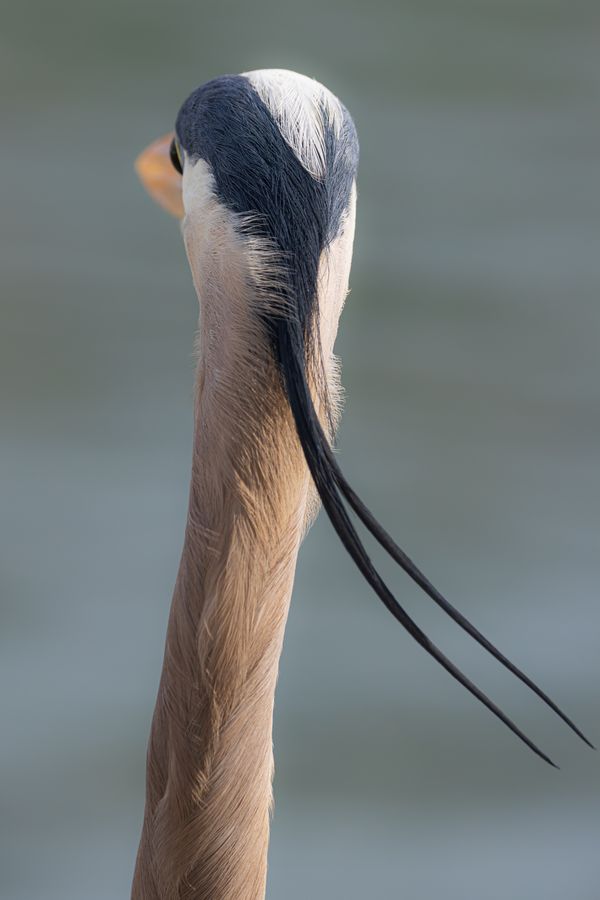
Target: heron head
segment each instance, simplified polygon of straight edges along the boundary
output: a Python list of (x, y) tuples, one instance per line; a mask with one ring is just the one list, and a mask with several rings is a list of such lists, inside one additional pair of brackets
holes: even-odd
[[(144, 186), (159, 204), (180, 219), (192, 270), (202, 268), (199, 257), (209, 244), (212, 257), (224, 245), (229, 255), (235, 241), (254, 251), (259, 244), (264, 253), (253, 256), (253, 270), (263, 268), (278, 273), (277, 292), (292, 302), (305, 332), (317, 302), (317, 284), (324, 251), (330, 250), (342, 235), (352, 251), (354, 188), (358, 159), (358, 142), (352, 118), (338, 99), (316, 80), (285, 70), (261, 70), (239, 75), (221, 76), (203, 84), (185, 100), (177, 116), (174, 131), (151, 144), (140, 156), (135, 165)], [(230, 234), (223, 239), (223, 229), (228, 228)]]
[(238, 75), (221, 76), (201, 85), (185, 100), (177, 116), (175, 130), (154, 141), (136, 158), (136, 170), (147, 191), (167, 211), (181, 220), (194, 202), (194, 192), (188, 190), (185, 175), (203, 161), (207, 177), (214, 176), (213, 188), (220, 197), (235, 212), (268, 214), (271, 206), (283, 200), (281, 188), (294, 189), (303, 195), (307, 189), (301, 182), (308, 176), (321, 185), (335, 202), (330, 211), (339, 218), (356, 174), (358, 159), (358, 143), (353, 123), (347, 111), (336, 97), (316, 80), (288, 70), (266, 69)]
[[(288, 70), (267, 70), (218, 77), (197, 88), (181, 105), (173, 131), (151, 144), (140, 156), (135, 165), (144, 186), (159, 204), (180, 219), (187, 254), (205, 320), (201, 335), (219, 333), (219, 346), (232, 346), (231, 334), (241, 320), (260, 319), (279, 367), (288, 366), (291, 344), (309, 368), (320, 374), (313, 381), (330, 382), (330, 396), (335, 393), (333, 366), (328, 366), (341, 310), (347, 290), (354, 230), (355, 183), (358, 160), (358, 142), (353, 121), (342, 103), (319, 82)], [(241, 295), (249, 283), (252, 291)]]

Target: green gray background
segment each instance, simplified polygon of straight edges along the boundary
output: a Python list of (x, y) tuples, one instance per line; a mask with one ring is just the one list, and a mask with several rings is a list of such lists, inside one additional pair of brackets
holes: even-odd
[[(1, 787), (0, 896), (5, 900), (103, 900), (127, 897), (142, 814), (145, 745), (160, 668), (167, 611), (182, 541), (191, 446), (192, 344), (197, 307), (177, 226), (145, 197), (133, 174), (132, 159), (149, 140), (171, 128), (180, 102), (197, 84), (217, 74), (278, 65), (315, 75), (340, 95), (354, 114), (362, 143), (358, 228), (352, 287), (338, 341), (348, 396), (340, 438), (341, 460), (349, 477), (402, 545), (458, 606), (549, 691), (596, 740), (600, 740), (599, 686), (600, 358), (600, 12), (597, 4), (551, 0), (420, 0), (411, 2), (170, 2), (3, 1), (0, 46), (2, 161), (0, 378), (2, 474), (0, 600)], [(600, 887), (600, 763), (538, 701), (457, 631), (402, 575), (377, 556), (401, 599), (433, 636), (563, 767), (559, 773), (539, 762), (416, 647), (366, 588), (321, 515), (302, 549), (281, 670), (275, 722), (276, 803), (270, 859), (269, 897), (428, 900), (596, 900)]]

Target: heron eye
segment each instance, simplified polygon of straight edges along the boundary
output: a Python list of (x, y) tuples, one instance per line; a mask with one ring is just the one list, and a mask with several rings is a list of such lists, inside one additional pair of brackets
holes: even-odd
[(171, 142), (170, 149), (170, 159), (174, 168), (179, 174), (183, 174), (183, 169), (181, 153), (178, 141), (175, 137)]

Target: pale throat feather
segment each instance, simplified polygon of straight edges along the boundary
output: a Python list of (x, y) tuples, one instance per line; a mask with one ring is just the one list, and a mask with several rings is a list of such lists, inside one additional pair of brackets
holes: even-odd
[[(217, 200), (207, 165), (200, 160), (184, 174), (186, 216), (181, 227), (200, 305), (192, 478), (185, 542), (170, 617), (163, 670), (149, 746), (146, 812), (133, 889), (134, 900), (262, 900), (265, 895), (272, 771), (272, 719), (276, 680), (299, 546), (307, 524), (316, 509), (314, 490), (269, 341), (259, 315), (265, 304), (280, 302), (268, 293), (280, 276), (276, 252), (260, 239), (240, 237), (239, 220)], [(337, 366), (332, 352), (339, 317), (347, 291), (354, 227), (354, 192), (340, 234), (322, 254), (317, 287), (320, 343), (329, 396), (336, 403), (339, 396)]]

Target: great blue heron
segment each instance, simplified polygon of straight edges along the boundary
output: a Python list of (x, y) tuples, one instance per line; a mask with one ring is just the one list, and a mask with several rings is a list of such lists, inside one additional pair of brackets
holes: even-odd
[(192, 92), (179, 111), (174, 132), (155, 142), (138, 158), (137, 169), (150, 194), (179, 218), (201, 310), (191, 485), (185, 541), (170, 614), (163, 669), (148, 748), (146, 809), (133, 886), (135, 900), (257, 900), (264, 897), (272, 778), (272, 715), (277, 671), (299, 545), (320, 500), (336, 532), (366, 581), (409, 634), (440, 664), (545, 761), (552, 761), (428, 639), (388, 589), (366, 552), (351, 513), (431, 599), (556, 712), (586, 743), (590, 743), (547, 695), (505, 657), (441, 595), (375, 519), (343, 475), (331, 448), (339, 407), (338, 375), (333, 345), (348, 284), (354, 229), (358, 143), (353, 120), (339, 100), (315, 80), (283, 70), (261, 70), (243, 75), (218, 77)]

